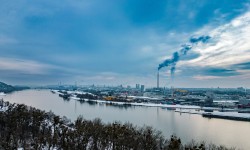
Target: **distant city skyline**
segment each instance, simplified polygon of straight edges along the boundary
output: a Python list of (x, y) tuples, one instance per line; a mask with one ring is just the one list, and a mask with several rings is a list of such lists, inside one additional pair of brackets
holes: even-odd
[(55, 1), (44, 0), (40, 1), (25, 1), (1, 1), (0, 12), (0, 81), (14, 85), (55, 85), (61, 82), (65, 84), (94, 85), (128, 85), (135, 86), (136, 84), (145, 85), (146, 88), (156, 86), (158, 68), (160, 68), (160, 87), (167, 87), (243, 87), (250, 88), (250, 0), (239, 1), (229, 0), (205, 0), (201, 1), (161, 0), (156, 1), (142, 0), (135, 1), (131, 0), (123, 1), (112, 0), (105, 3), (98, 0), (67, 1), (69, 0)]

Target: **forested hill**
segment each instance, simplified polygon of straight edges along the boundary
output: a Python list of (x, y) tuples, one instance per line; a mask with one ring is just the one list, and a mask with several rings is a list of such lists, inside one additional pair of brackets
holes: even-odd
[(14, 91), (15, 91), (15, 87), (14, 87), (10, 85), (8, 85), (2, 82), (0, 82), (0, 92), (3, 92), (8, 93)]
[(11, 92), (19, 90), (27, 89), (30, 87), (20, 86), (14, 86), (6, 84), (7, 83), (0, 82), (0, 92), (8, 93)]

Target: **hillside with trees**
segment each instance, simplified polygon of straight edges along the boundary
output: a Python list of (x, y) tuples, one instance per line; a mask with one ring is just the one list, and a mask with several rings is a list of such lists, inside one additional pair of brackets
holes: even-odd
[(14, 91), (15, 89), (13, 86), (6, 84), (2, 82), (0, 82), (0, 92), (8, 93)]
[(14, 86), (6, 84), (7, 83), (0, 82), (0, 92), (9, 93), (15, 91), (26, 89), (30, 88), (29, 87), (23, 86)]

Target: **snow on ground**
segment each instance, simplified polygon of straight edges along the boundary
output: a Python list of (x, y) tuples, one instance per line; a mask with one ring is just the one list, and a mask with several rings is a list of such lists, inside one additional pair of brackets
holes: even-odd
[(0, 106), (0, 112), (5, 111), (8, 109), (8, 106)]
[(0, 92), (0, 96), (5, 96), (7, 95), (3, 92)]
[(71, 96), (70, 99), (76, 100), (80, 100), (80, 98), (73, 96)]
[(215, 100), (212, 102), (221, 103), (235, 103), (240, 101), (238, 100)]
[[(56, 148), (56, 147), (52, 149), (53, 148), (50, 149), (46, 146), (40, 149), (45, 150), (58, 150), (58, 148)], [(24, 148), (17, 148), (17, 150), (24, 150)]]
[(68, 94), (87, 94), (95, 96), (94, 94), (88, 92), (76, 91), (67, 91)]
[(68, 94), (88, 94), (86, 92), (76, 91), (67, 91)]
[(175, 112), (186, 113), (193, 114), (197, 114), (201, 115), (204, 111), (197, 110), (191, 109), (179, 109), (175, 110)]

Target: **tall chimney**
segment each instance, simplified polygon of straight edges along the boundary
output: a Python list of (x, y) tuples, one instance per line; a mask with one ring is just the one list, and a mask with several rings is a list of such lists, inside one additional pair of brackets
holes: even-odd
[(159, 71), (158, 69), (157, 78), (157, 87), (159, 90)]

